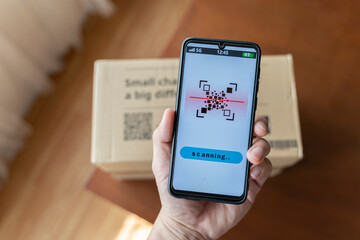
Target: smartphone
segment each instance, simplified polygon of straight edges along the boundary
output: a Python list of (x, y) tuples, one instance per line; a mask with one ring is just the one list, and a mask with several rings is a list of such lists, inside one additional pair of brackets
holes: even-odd
[(172, 196), (181, 198), (239, 204), (246, 200), (249, 183), (249, 174), (250, 164), (246, 157), (246, 153), (252, 144), (254, 118), (257, 102), (258, 80), (260, 72), (260, 60), (261, 50), (257, 44), (250, 42), (197, 38), (187, 38), (182, 44), (175, 115), (174, 131), (172, 147), (168, 189)]

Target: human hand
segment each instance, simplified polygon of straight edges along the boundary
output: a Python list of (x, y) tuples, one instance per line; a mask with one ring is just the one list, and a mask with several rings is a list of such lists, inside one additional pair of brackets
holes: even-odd
[(251, 207), (254, 201), (256, 196), (264, 183), (270, 175), (272, 168), (270, 161), (266, 157), (270, 151), (270, 146), (263, 138), (267, 133), (267, 121), (262, 117), (256, 117), (254, 127), (254, 135), (253, 146), (247, 151), (247, 159), (253, 164), (250, 170), (249, 185), (248, 195), (246, 201), (240, 205), (227, 204), (204, 201), (199, 201), (175, 198), (169, 194), (167, 190), (173, 129), (175, 113), (172, 109), (167, 109), (164, 113), (161, 123), (154, 132), (153, 137), (153, 161), (152, 166), (156, 181), (160, 197), (162, 208), (158, 216), (151, 233), (148, 239), (217, 239), (233, 227), (244, 217)]

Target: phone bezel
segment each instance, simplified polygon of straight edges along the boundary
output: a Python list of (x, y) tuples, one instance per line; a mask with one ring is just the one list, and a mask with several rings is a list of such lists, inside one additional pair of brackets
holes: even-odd
[(241, 204), (246, 200), (249, 186), (249, 181), (250, 163), (246, 158), (246, 166), (245, 179), (244, 194), (238, 197), (226, 195), (207, 193), (188, 191), (178, 190), (174, 189), (172, 184), (173, 176), (173, 168), (175, 159), (176, 145), (178, 126), (179, 119), (178, 112), (181, 106), (180, 98), (182, 89), (182, 84), (186, 47), (188, 43), (196, 43), (215, 44), (219, 46), (220, 42), (227, 46), (248, 47), (256, 49), (256, 69), (255, 73), (253, 101), (251, 112), (249, 143), (248, 149), (252, 146), (254, 118), (256, 109), (257, 101), (258, 84), (260, 71), (261, 49), (256, 43), (250, 42), (203, 38), (196, 38), (192, 37), (184, 40), (182, 44), (179, 68), (179, 72), (176, 103), (175, 108), (175, 117), (173, 137), (171, 152), (171, 157), (169, 173), (168, 190), (171, 195), (178, 198), (183, 198), (195, 200), (201, 200), (219, 202), (237, 204)]

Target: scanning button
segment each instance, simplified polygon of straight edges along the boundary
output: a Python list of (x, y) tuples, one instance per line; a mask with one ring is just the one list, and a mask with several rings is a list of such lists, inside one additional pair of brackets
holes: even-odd
[(185, 159), (200, 160), (204, 161), (217, 162), (226, 163), (237, 164), (242, 162), (243, 158), (242, 154), (240, 152), (224, 150), (212, 149), (199, 148), (191, 147), (183, 147), (180, 151), (180, 155)]

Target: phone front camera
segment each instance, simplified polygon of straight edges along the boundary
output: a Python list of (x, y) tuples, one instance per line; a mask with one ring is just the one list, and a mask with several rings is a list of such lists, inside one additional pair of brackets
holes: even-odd
[(220, 49), (224, 49), (225, 45), (225, 44), (221, 42), (220, 44), (219, 42), (219, 47)]

